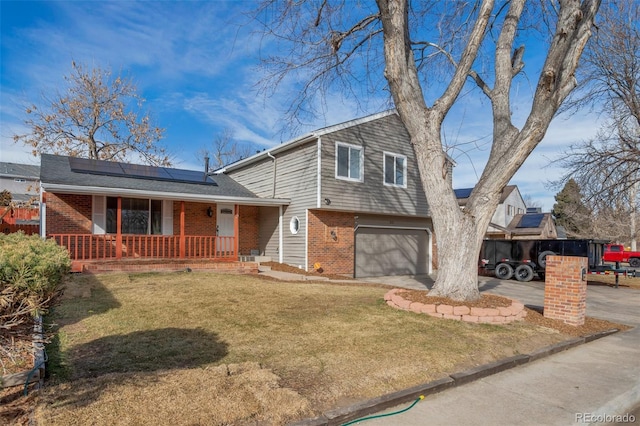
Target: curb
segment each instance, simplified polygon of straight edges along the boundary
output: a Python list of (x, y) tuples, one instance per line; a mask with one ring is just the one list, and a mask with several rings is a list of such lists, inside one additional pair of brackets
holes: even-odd
[(571, 339), (539, 349), (529, 354), (517, 355), (469, 369), (461, 372), (451, 374), (447, 377), (406, 389), (359, 402), (349, 406), (327, 411), (317, 417), (305, 419), (289, 424), (289, 426), (335, 426), (373, 414), (378, 413), (386, 409), (405, 403), (412, 402), (421, 395), (426, 396), (434, 394), (449, 388), (455, 387), (522, 365), (532, 362), (615, 333), (621, 331), (615, 328), (580, 338)]

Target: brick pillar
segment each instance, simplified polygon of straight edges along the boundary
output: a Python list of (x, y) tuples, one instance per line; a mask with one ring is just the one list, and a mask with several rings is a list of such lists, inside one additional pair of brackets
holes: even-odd
[(586, 273), (583, 278), (582, 272), (588, 270), (588, 261), (587, 257), (563, 256), (547, 256), (546, 261), (544, 307), (544, 317), (561, 320), (567, 324), (575, 326), (583, 325), (585, 320), (586, 304), (586, 292), (587, 286)]

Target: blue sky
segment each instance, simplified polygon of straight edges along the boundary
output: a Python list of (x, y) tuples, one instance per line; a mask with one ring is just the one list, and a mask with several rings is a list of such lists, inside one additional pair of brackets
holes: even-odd
[[(29, 149), (13, 143), (12, 134), (25, 132), (23, 104), (40, 102), (41, 94), (57, 90), (74, 61), (88, 67), (95, 66), (122, 73), (132, 79), (157, 124), (166, 129), (162, 142), (174, 157), (175, 167), (199, 170), (203, 167), (196, 153), (226, 129), (230, 129), (237, 140), (250, 142), (259, 147), (270, 148), (291, 136), (282, 133), (289, 92), (286, 84), (268, 98), (257, 94), (254, 86), (261, 77), (257, 68), (259, 57), (269, 46), (259, 41), (245, 13), (256, 4), (250, 1), (159, 1), (147, 2), (125, 1), (0, 1), (1, 30), (0, 37), (0, 160), (8, 162), (38, 164), (39, 160), (29, 154)], [(518, 185), (522, 194), (530, 196), (547, 210), (552, 208), (556, 191), (546, 189), (546, 183), (560, 176), (561, 170), (547, 165), (569, 145), (593, 136), (597, 128), (597, 120), (593, 115), (579, 114), (568, 119), (556, 118), (545, 138), (510, 183)], [(472, 187), (481, 173), (489, 151), (491, 117), (486, 114), (489, 105), (463, 98), (445, 127), (447, 141), (460, 147), (450, 151), (457, 163), (454, 173), (454, 188)], [(298, 130), (298, 134), (384, 110), (386, 98), (370, 98), (361, 109), (338, 93), (329, 94), (321, 109), (325, 113)], [(521, 86), (522, 96), (531, 95), (535, 80)], [(514, 108), (514, 116), (523, 116), (528, 111)], [(526, 52), (535, 52), (535, 46), (528, 46)]]

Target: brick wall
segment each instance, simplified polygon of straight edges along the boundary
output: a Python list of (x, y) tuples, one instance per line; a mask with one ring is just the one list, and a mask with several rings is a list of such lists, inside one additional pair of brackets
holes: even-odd
[(326, 274), (343, 274), (354, 275), (354, 231), (355, 219), (353, 213), (349, 213), (314, 210), (310, 210), (308, 216), (308, 252), (309, 270), (314, 270), (314, 263), (319, 263)]
[(58, 194), (51, 193), (46, 193), (46, 232), (49, 234), (88, 234), (92, 233), (92, 199), (91, 195)]
[(259, 250), (259, 208), (256, 206), (249, 206), (241, 205), (239, 208), (239, 255), (250, 255), (252, 250)]
[[(216, 205), (212, 204), (192, 202), (185, 202), (185, 235), (197, 235), (216, 236)], [(173, 206), (173, 235), (180, 235), (180, 225), (181, 201), (174, 201)], [(207, 210), (210, 206), (213, 210), (213, 217), (207, 216)]]
[[(216, 204), (189, 202), (185, 202), (185, 235), (203, 235), (216, 236)], [(258, 227), (259, 209), (255, 206), (239, 206), (239, 232), (240, 236), (239, 247), (239, 254), (244, 255), (249, 255), (252, 249), (259, 249), (259, 236)], [(180, 219), (181, 203), (178, 201), (173, 203), (173, 231), (174, 235), (180, 235)], [(207, 210), (210, 206), (213, 211), (213, 217), (207, 216)]]
[(544, 305), (544, 317), (561, 320), (568, 324), (576, 326), (584, 324), (586, 308), (586, 296), (587, 286), (586, 275), (582, 277), (582, 271), (588, 269), (588, 259), (584, 257), (564, 256), (547, 256), (546, 261)]

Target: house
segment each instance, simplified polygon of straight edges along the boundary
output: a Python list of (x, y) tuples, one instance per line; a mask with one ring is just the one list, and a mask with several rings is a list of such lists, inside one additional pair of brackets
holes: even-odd
[[(42, 155), (41, 174), (43, 223), (41, 234), (68, 248), (75, 261), (143, 259), (187, 259), (234, 260), (243, 255), (260, 255), (307, 270), (316, 270), (358, 277), (431, 273), (434, 268), (435, 245), (429, 209), (419, 176), (415, 155), (405, 128), (394, 110), (381, 113), (321, 129), (263, 151), (211, 173), (127, 164), (51, 155)], [(450, 178), (453, 161), (446, 168)]]
[(40, 167), (42, 224), (41, 235), (55, 240), (69, 249), (72, 259), (75, 263), (98, 260), (145, 259), (149, 258), (237, 260), (240, 255), (256, 252), (258, 248), (258, 208), (270, 205), (277, 210), (288, 205), (289, 199), (260, 198), (226, 175), (210, 176), (204, 172), (128, 164), (43, 154)]
[(0, 191), (7, 190), (12, 194), (12, 201), (18, 205), (28, 205), (35, 201), (39, 201), (39, 183), (40, 167), (34, 165), (20, 164), (5, 162), (0, 162)]
[(4, 206), (0, 205), (0, 232), (7, 234), (20, 231), (30, 235), (39, 233), (39, 226), (40, 212), (38, 206), (39, 198), (39, 166), (30, 165), (5, 162), (0, 162), (0, 191), (8, 191), (11, 195), (11, 202)]
[[(408, 133), (394, 110), (381, 113), (318, 130), (232, 164), (217, 173), (228, 176), (261, 198), (291, 200), (287, 205), (259, 206), (259, 252), (280, 262), (297, 266), (306, 270), (322, 270), (332, 274), (342, 274), (358, 277), (431, 273), (435, 266), (433, 262), (435, 250), (432, 221)], [(449, 177), (452, 166), (449, 162)]]
[[(485, 238), (494, 239), (556, 239), (558, 236), (551, 213), (543, 213), (538, 209), (528, 209), (520, 192), (516, 185), (507, 185), (502, 191), (500, 200), (486, 233)], [(473, 188), (454, 189), (460, 207), (464, 208)]]
[(557, 239), (562, 237), (556, 228), (554, 220), (551, 213), (542, 213), (539, 209), (538, 211), (523, 214), (519, 214), (515, 216), (507, 228), (510, 234), (510, 239)]

